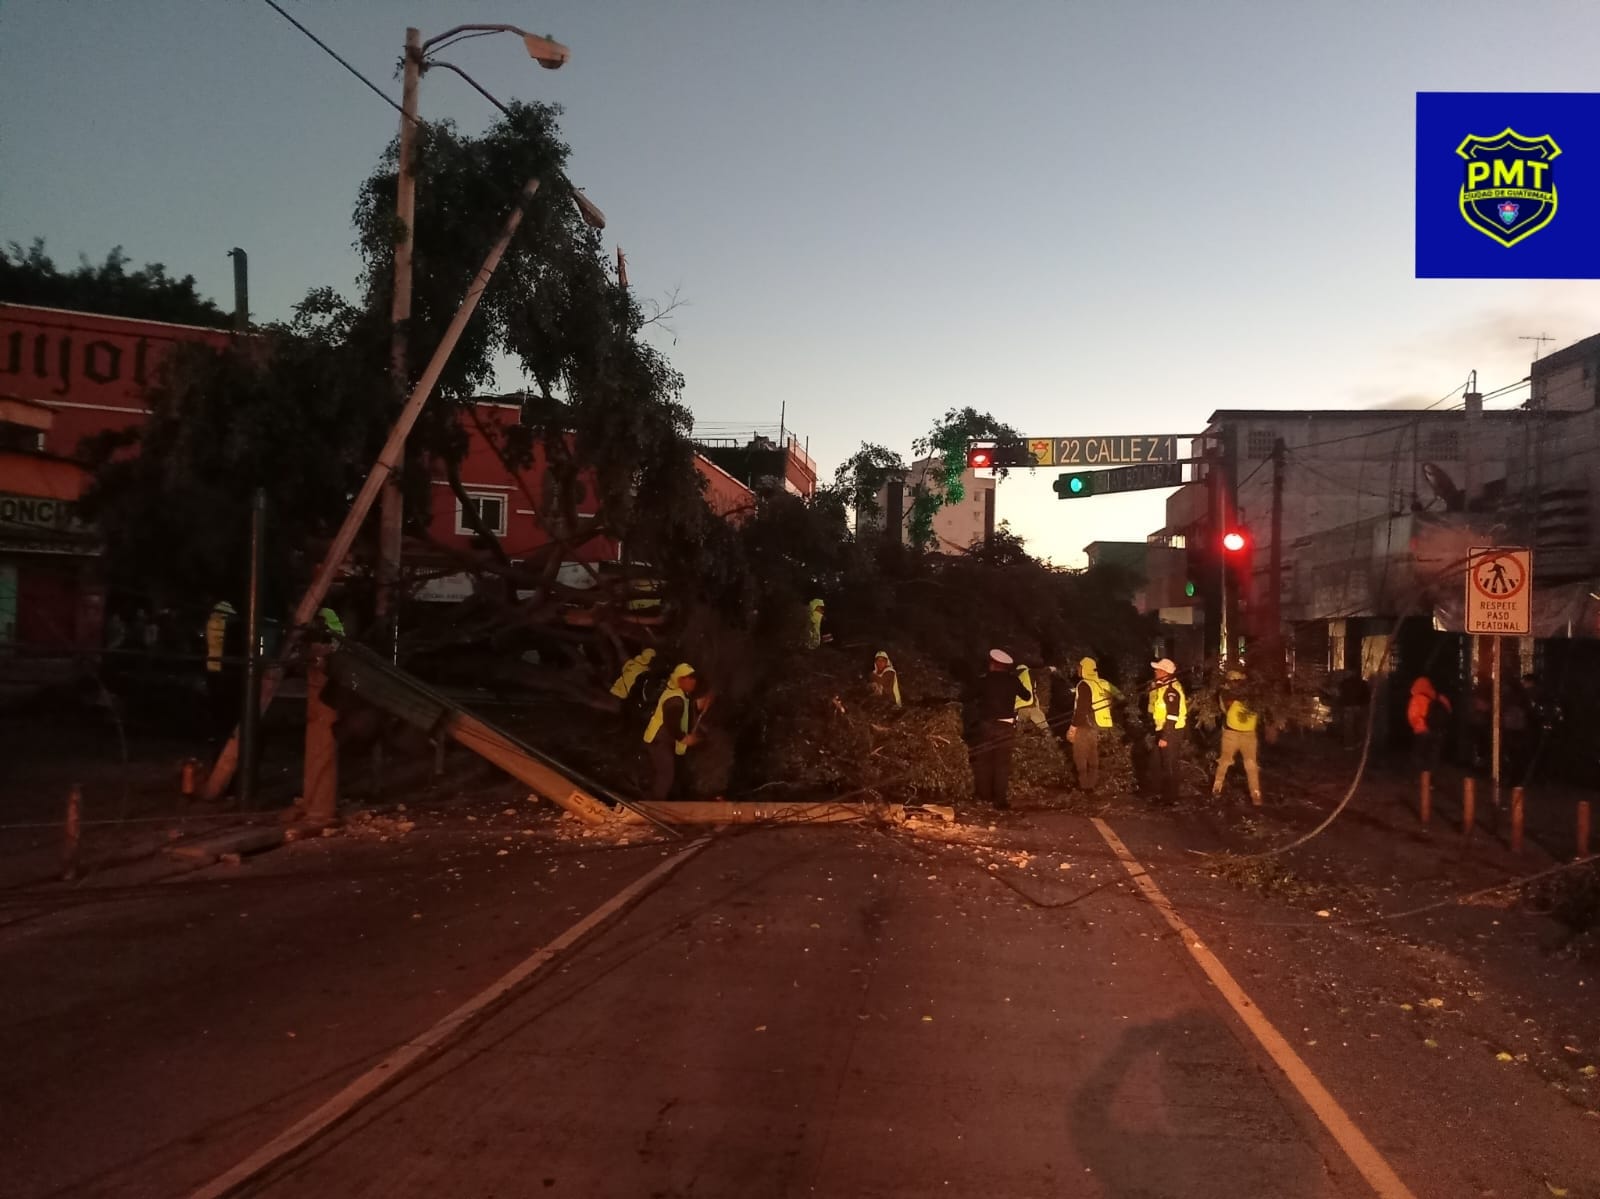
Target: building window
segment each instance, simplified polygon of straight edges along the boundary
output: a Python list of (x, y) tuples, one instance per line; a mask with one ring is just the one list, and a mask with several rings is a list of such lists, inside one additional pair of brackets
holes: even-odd
[(1247, 457), (1252, 460), (1265, 460), (1272, 456), (1276, 439), (1273, 433), (1268, 430), (1253, 430), (1248, 433), (1247, 444)]
[(1432, 429), (1427, 432), (1424, 444), (1424, 453), (1427, 458), (1436, 461), (1457, 461), (1461, 459), (1460, 431), (1455, 429)]
[[(469, 492), (467, 498), (474, 508), (483, 524), (497, 536), (504, 536), (507, 531), (507, 505), (504, 495)], [(477, 531), (467, 523), (461, 502), (458, 498), (456, 510), (456, 530), (458, 534), (470, 535)]]

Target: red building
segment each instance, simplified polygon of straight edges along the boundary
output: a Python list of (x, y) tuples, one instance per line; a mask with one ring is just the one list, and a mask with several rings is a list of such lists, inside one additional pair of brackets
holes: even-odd
[(0, 303), (0, 646), (62, 648), (100, 645), (105, 594), (95, 567), (101, 550), (97, 537), (77, 520), (76, 506), (89, 482), (89, 473), (75, 458), (83, 438), (140, 424), (148, 413), (143, 394), (175, 345), (195, 340), (224, 345), (232, 335), (215, 329)]
[[(522, 419), (522, 398), (514, 395), (479, 399), (459, 417), (469, 445), (460, 467), (461, 486), (486, 527), (496, 535), (513, 564), (535, 555), (553, 540), (549, 529), (561, 527), (547, 515), (558, 502), (541, 439), (533, 440), (531, 465), (520, 471), (506, 466), (502, 453)], [(606, 536), (582, 537), (584, 523), (594, 521), (600, 504), (588, 472), (579, 475), (578, 522), (559, 576), (570, 585), (587, 588), (595, 577), (584, 566), (621, 560), (623, 548), (617, 540)], [(460, 553), (472, 551), (475, 534), (441, 464), (435, 464), (428, 529), (430, 544)], [(755, 498), (753, 491), (699, 452), (694, 462), (705, 483), (705, 498), (715, 514), (737, 522), (753, 509)], [(418, 598), (439, 602), (456, 601), (471, 593), (471, 578), (464, 573), (434, 574), (418, 591)]]
[[(101, 550), (96, 536), (76, 519), (75, 506), (91, 480), (76, 456), (84, 438), (141, 424), (149, 412), (144, 396), (174, 346), (188, 341), (227, 346), (234, 335), (217, 329), (0, 303), (0, 646), (99, 647), (105, 596), (95, 566)], [(494, 447), (522, 417), (518, 396), (483, 398), (460, 417), (469, 447), (459, 470), (465, 493), (514, 561), (532, 555), (552, 540), (539, 515), (555, 503), (541, 445), (534, 444), (532, 466), (520, 472), (506, 468)], [(436, 471), (428, 523), (430, 578), (418, 598), (449, 601), (471, 594), (467, 578), (438, 568), (475, 551), (473, 533), (440, 465)], [(714, 511), (733, 520), (754, 505), (751, 489), (699, 454), (695, 464), (707, 482), (706, 497)], [(613, 538), (594, 537), (572, 543), (563, 578), (580, 586), (593, 577), (581, 564), (617, 560), (622, 549)], [(579, 530), (598, 510), (593, 488), (580, 479)]]

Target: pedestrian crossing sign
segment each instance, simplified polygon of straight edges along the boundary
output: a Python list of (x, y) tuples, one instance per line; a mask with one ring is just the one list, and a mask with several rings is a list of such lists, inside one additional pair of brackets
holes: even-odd
[(1531, 629), (1531, 598), (1532, 594), (1531, 551), (1524, 547), (1474, 547), (1469, 550), (1467, 571), (1465, 615), (1465, 631), (1474, 634), (1528, 635)]

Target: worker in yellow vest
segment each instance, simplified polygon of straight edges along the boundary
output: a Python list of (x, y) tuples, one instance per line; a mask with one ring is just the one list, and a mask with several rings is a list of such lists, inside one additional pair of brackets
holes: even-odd
[(1110, 730), (1113, 726), (1112, 701), (1117, 692), (1111, 684), (1099, 676), (1096, 658), (1086, 657), (1079, 661), (1080, 678), (1075, 690), (1071, 722), (1066, 736), (1071, 746), (1079, 789), (1091, 793), (1097, 788), (1099, 779), (1099, 743), (1102, 730)]
[(1221, 738), (1221, 748), (1212, 793), (1214, 797), (1221, 797), (1227, 775), (1236, 756), (1242, 761), (1252, 803), (1258, 806), (1262, 804), (1258, 762), (1258, 734), (1259, 716), (1243, 697), (1244, 672), (1231, 669), (1220, 695), (1220, 704), (1224, 711), (1224, 725)]
[(1153, 722), (1156, 742), (1153, 764), (1162, 800), (1175, 804), (1180, 796), (1182, 747), (1187, 735), (1188, 715), (1187, 695), (1176, 677), (1177, 666), (1171, 659), (1163, 658), (1152, 663), (1154, 678), (1149, 695), (1149, 711)]
[(231, 604), (224, 600), (217, 603), (213, 608), (207, 619), (204, 636), (207, 654), (205, 671), (209, 674), (221, 674), (223, 670), (223, 661), (229, 623), (238, 614)]
[(341, 619), (333, 608), (325, 606), (318, 609), (314, 623), (322, 637), (328, 639), (345, 639), (346, 631)]
[(205, 684), (209, 721), (213, 735), (224, 737), (233, 726), (238, 716), (241, 689), (238, 665), (224, 661), (231, 650), (236, 656), (240, 651), (239, 643), (241, 630), (234, 607), (226, 600), (217, 602), (208, 616), (204, 630), (206, 652), (205, 667)]
[(689, 663), (679, 663), (673, 670), (644, 733), (643, 739), (648, 748), (651, 770), (650, 800), (663, 802), (672, 796), (677, 778), (677, 759), (700, 740), (694, 731), (695, 713), (704, 703), (698, 705), (691, 699), (698, 687), (698, 677)]
[(825, 605), (822, 599), (818, 598), (810, 601), (808, 605), (807, 648), (812, 649), (820, 648), (823, 643), (831, 640), (831, 636), (824, 635), (822, 631), (823, 622), (825, 617)]
[(1048, 725), (1033, 682), (1030, 669), (1026, 664), (1018, 663), (1015, 668), (1015, 672), (1022, 687), (1026, 694), (1018, 696), (1015, 702), (1015, 714), (1018, 726), (1030, 724), (1041, 730), (1047, 730)]
[(646, 648), (625, 662), (617, 679), (610, 688), (610, 694), (620, 700), (626, 700), (640, 676), (648, 670), (656, 657), (656, 649)]
[(895, 708), (901, 707), (902, 703), (897, 671), (893, 665), (887, 652), (880, 650), (875, 656), (873, 673), (871, 678), (874, 694), (880, 698), (891, 701)]

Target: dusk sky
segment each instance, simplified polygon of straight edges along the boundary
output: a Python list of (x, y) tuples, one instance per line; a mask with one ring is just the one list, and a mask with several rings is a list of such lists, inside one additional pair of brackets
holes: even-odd
[[(608, 214), (607, 248), (623, 245), (637, 292), (685, 301), (657, 340), (687, 378), (686, 399), (702, 421), (776, 425), (781, 407), (826, 474), (863, 439), (904, 451), (945, 408), (971, 403), (1033, 435), (1194, 432), (1215, 408), (1360, 406), (1437, 401), (1477, 368), (1485, 392), (1523, 377), (1538, 333), (1562, 345), (1600, 330), (1600, 283), (1417, 280), (1412, 277), (1413, 120), (1417, 90), (1592, 91), (1600, 58), (1600, 21), (1580, 2), (1470, 3), (1082, 2), (721, 2), (282, 0), (283, 5), (390, 93), (407, 23), (431, 35), (464, 21), (509, 21), (568, 43), (573, 60), (558, 72), (537, 69), (511, 37), (470, 40), (447, 54), (501, 97), (559, 102), (575, 180)], [(310, 286), (355, 287), (350, 217), (356, 189), (396, 130), (396, 114), (260, 0), (0, 0), (0, 241), (43, 237), (59, 263), (122, 245), (136, 262), (161, 261), (228, 306), (231, 245), (249, 250), (256, 319), (281, 319)], [(1143, 537), (1163, 524), (1163, 493), (1060, 503), (1044, 472), (1002, 483), (998, 512), (1043, 555), (1074, 565), (1090, 540)], [(422, 81), (421, 115), (478, 131), (496, 114), (460, 80), (440, 70)]]

